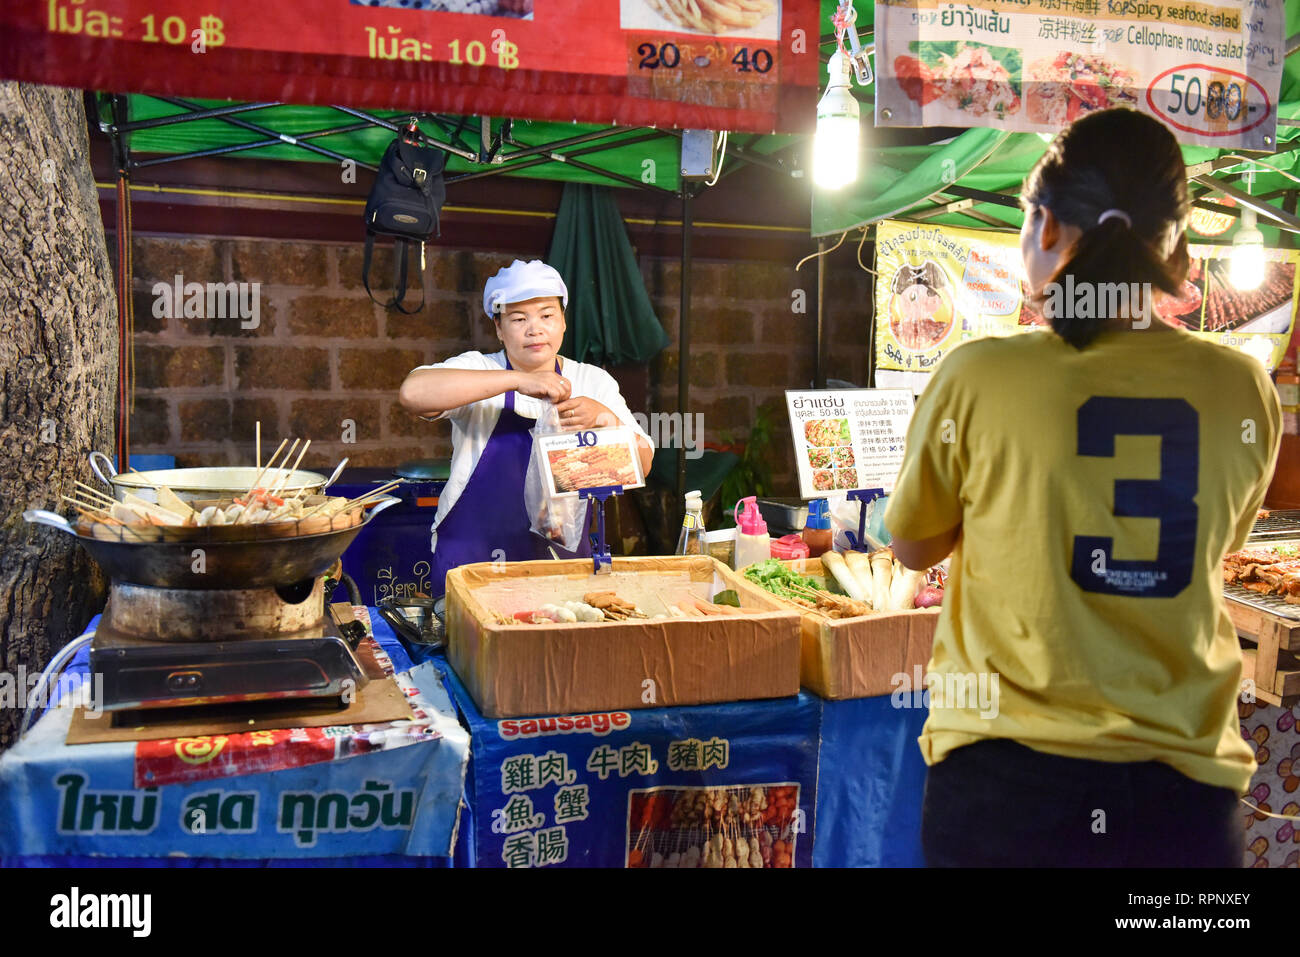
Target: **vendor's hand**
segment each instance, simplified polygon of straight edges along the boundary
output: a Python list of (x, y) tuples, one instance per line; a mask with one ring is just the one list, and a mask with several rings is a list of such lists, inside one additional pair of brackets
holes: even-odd
[(617, 417), (607, 407), (595, 400), (588, 397), (575, 397), (556, 404), (562, 427), (566, 430), (577, 430), (612, 427), (619, 425)]
[(570, 397), (572, 386), (569, 380), (552, 371), (544, 371), (535, 373), (519, 373), (516, 391), (527, 396), (548, 400), (553, 403), (561, 403)]

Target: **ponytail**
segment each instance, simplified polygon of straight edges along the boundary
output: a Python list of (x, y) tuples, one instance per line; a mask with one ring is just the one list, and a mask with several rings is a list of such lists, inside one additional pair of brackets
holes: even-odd
[[(1107, 284), (1124, 284), (1127, 288), (1140, 290), (1137, 297), (1128, 299), (1130, 316), (1149, 315), (1154, 303), (1147, 301), (1154, 288), (1177, 296), (1189, 266), (1189, 260), (1185, 235), (1180, 235), (1170, 257), (1163, 258), (1123, 220), (1114, 217), (1085, 230), (1069, 251), (1045, 288), (1057, 287), (1079, 289), (1088, 286), (1097, 291)], [(1054, 332), (1076, 349), (1083, 349), (1103, 330), (1103, 320), (1122, 317), (1106, 316), (1078, 317), (1070, 307), (1058, 315), (1052, 307), (1053, 298), (1039, 294), (1037, 303)]]

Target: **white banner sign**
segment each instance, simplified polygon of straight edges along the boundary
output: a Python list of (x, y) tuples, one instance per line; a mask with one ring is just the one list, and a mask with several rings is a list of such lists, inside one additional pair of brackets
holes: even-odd
[(1275, 144), (1277, 105), (1285, 53), (1283, 0), (1221, 0), (1215, 3), (1112, 0), (877, 0), (875, 7), (877, 66), (876, 124), (880, 126), (977, 126), (1054, 134), (1086, 112), (1113, 107), (1132, 107), (1162, 120), (1183, 143), (1272, 151)]

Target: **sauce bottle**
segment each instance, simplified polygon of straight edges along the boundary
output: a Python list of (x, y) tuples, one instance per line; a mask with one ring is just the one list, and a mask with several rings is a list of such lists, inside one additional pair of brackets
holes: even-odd
[[(771, 558), (770, 541), (767, 525), (758, 509), (756, 496), (749, 496), (738, 502), (733, 512), (736, 517), (738, 531), (735, 555), (735, 570), (740, 571), (752, 564)], [(745, 510), (740, 511), (742, 504)]]
[(817, 499), (809, 502), (806, 524), (802, 536), (803, 542), (808, 546), (810, 557), (817, 558), (832, 548), (832, 534), (830, 526), (829, 503), (824, 499)]
[(704, 525), (702, 514), (703, 505), (701, 492), (697, 490), (688, 492), (685, 497), (685, 511), (675, 555), (696, 555), (705, 554), (705, 548), (703, 543)]

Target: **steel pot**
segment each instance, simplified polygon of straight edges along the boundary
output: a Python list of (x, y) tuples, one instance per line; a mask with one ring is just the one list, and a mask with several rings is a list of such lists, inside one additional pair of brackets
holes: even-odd
[[(183, 501), (193, 501), (199, 499), (226, 498), (247, 492), (262, 471), (255, 467), (225, 467), (173, 469), (118, 473), (107, 455), (95, 450), (89, 455), (91, 469), (120, 502), (128, 491), (149, 502), (156, 502), (156, 487), (165, 485)], [(313, 471), (297, 470), (288, 475), (282, 490), (287, 495), (320, 493), (333, 484), (348, 462), (344, 458), (329, 477)], [(266, 470), (261, 483), (266, 487), (278, 483), (288, 470), (277, 468)]]

